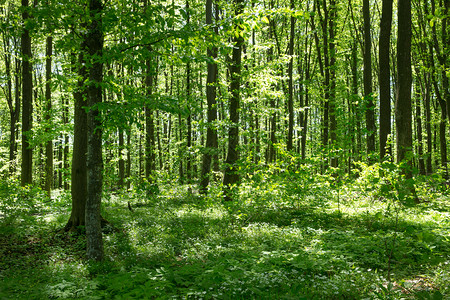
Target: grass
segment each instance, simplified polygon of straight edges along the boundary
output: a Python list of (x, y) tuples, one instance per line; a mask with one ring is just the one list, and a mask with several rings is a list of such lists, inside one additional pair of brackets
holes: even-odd
[[(117, 229), (104, 234), (106, 260), (101, 263), (88, 263), (85, 259), (85, 241), (83, 235), (59, 234), (70, 214), (70, 199), (64, 192), (50, 202), (38, 191), (25, 192), (14, 186), (8, 186), (0, 216), (0, 299), (245, 299), (450, 299), (450, 212), (446, 192), (436, 190), (430, 194), (431, 187), (418, 190), (423, 203), (410, 207), (402, 205), (394, 199), (380, 197), (377, 185), (362, 189), (360, 183), (352, 181), (334, 187), (330, 178), (318, 178), (299, 187), (290, 176), (265, 175), (244, 181), (234, 203), (221, 203), (219, 187), (213, 186), (207, 197), (188, 192), (188, 186), (161, 185), (159, 196), (148, 199), (138, 192), (105, 195), (103, 214)], [(133, 211), (127, 210), (127, 200), (133, 205)], [(27, 193), (33, 193), (34, 197), (26, 197)]]

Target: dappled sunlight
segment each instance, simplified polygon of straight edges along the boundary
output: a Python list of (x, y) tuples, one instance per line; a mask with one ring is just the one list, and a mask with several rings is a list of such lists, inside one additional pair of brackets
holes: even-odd
[[(2, 274), (10, 279), (4, 284), (8, 290), (24, 295), (44, 295), (51, 298), (78, 298), (123, 296), (128, 298), (180, 296), (215, 298), (273, 298), (281, 294), (290, 297), (313, 295), (318, 298), (353, 298), (357, 295), (372, 298), (379, 293), (401, 296), (440, 290), (449, 282), (448, 269), (450, 242), (448, 237), (449, 215), (442, 202), (438, 207), (425, 202), (408, 208), (386, 198), (374, 198), (374, 190), (365, 195), (356, 193), (354, 186), (347, 184), (338, 191), (329, 185), (315, 197), (313, 191), (300, 196), (294, 185), (285, 184), (287, 179), (272, 176), (272, 188), (262, 191), (258, 182), (243, 183), (240, 200), (233, 203), (222, 203), (219, 196), (200, 196), (185, 186), (174, 186), (153, 198), (143, 201), (141, 195), (125, 194), (108, 197), (101, 212), (115, 230), (104, 232), (105, 263), (88, 263), (85, 259), (86, 242), (83, 235), (59, 232), (69, 217), (63, 199), (50, 203), (37, 201), (39, 209), (31, 216), (23, 216), (12, 223), (2, 220), (2, 248), (8, 260), (2, 265)], [(27, 269), (30, 263), (38, 266), (36, 270)], [(321, 189), (317, 181), (314, 190)], [(40, 279), (31, 283), (39, 273)], [(21, 278), (28, 278), (26, 285)], [(420, 280), (415, 274), (423, 274)], [(132, 211), (126, 206), (129, 201)]]

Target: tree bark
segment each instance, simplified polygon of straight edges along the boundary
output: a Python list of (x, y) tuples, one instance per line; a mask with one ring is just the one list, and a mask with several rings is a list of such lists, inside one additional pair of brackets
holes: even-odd
[[(402, 171), (406, 178), (412, 178), (412, 119), (411, 92), (412, 77), (411, 64), (411, 0), (399, 0), (398, 5), (398, 30), (397, 53), (398, 88), (398, 95), (396, 103), (396, 111), (397, 147), (397, 163), (403, 163)], [(406, 183), (407, 192), (414, 193), (414, 187), (410, 184)]]
[[(17, 144), (16, 140), (17, 122), (19, 120), (20, 112), (20, 98), (16, 96), (13, 100), (12, 89), (11, 62), (12, 62), (11, 48), (10, 46), (9, 39), (4, 33), (3, 37), (4, 49), (4, 57), (6, 76), (7, 77), (6, 90), (5, 94), (9, 110), (10, 118), (10, 129), (9, 152), (9, 161), (10, 165), (9, 169), (11, 175), (15, 173), (16, 169), (15, 162), (16, 164), (16, 152)], [(16, 93), (19, 88), (16, 80)], [(17, 76), (18, 70), (16, 70), (15, 76)]]
[(383, 0), (382, 5), (382, 15), (380, 25), (379, 52), (379, 76), (380, 110), (379, 123), (380, 121), (380, 134), (379, 138), (380, 146), (380, 158), (382, 161), (386, 154), (392, 154), (391, 146), (387, 144), (388, 137), (391, 131), (391, 108), (390, 104), (391, 100), (391, 93), (390, 95), (391, 88), (390, 84), (391, 80), (390, 69), (390, 41), (392, 17), (392, 8), (393, 0)]
[(334, 169), (338, 167), (337, 147), (338, 149), (337, 140), (337, 130), (336, 107), (336, 73), (335, 66), (336, 62), (335, 41), (335, 22), (337, 13), (336, 10), (336, 4), (335, 0), (330, 0), (329, 17), (329, 56), (329, 106), (330, 128), (330, 138), (332, 149), (331, 165)]
[(376, 132), (375, 121), (375, 106), (373, 101), (372, 78), (372, 67), (371, 44), (371, 36), (370, 11), (369, 0), (363, 0), (363, 7), (364, 29), (364, 75), (364, 87), (365, 109), (367, 136), (366, 142), (367, 144), (367, 153), (369, 157), (369, 161), (372, 161), (371, 156), (375, 151), (375, 136)]
[[(207, 80), (206, 87), (207, 109), (207, 126), (206, 143), (202, 161), (202, 168), (200, 180), (200, 186), (199, 188), (201, 193), (205, 193), (209, 182), (209, 174), (211, 170), (211, 164), (213, 156), (216, 154), (218, 145), (217, 136), (217, 130), (215, 129), (217, 117), (216, 98), (216, 88), (218, 71), (216, 61), (218, 51), (217, 47), (208, 47), (207, 52), (208, 59), (210, 59), (207, 64)], [(212, 26), (213, 22), (213, 0), (206, 0), (206, 22), (207, 26)], [(212, 30), (217, 35), (217, 28)]]
[(417, 150), (419, 167), (419, 171), (421, 175), (425, 175), (426, 174), (425, 169), (425, 164), (423, 154), (423, 146), (422, 125), (422, 120), (421, 105), (419, 100), (423, 96), (420, 92), (419, 87), (419, 82), (415, 87), (415, 114), (416, 126), (417, 146)]
[(118, 151), (118, 155), (119, 161), (118, 159), (119, 179), (118, 184), (119, 188), (123, 188), (124, 186), (125, 172), (125, 164), (124, 153), (123, 153), (125, 148), (124, 145), (124, 130), (123, 128), (119, 128), (119, 132)]
[[(155, 144), (154, 125), (154, 121), (153, 110), (148, 103), (145, 108), (146, 129), (145, 148), (145, 176), (150, 184), (153, 184), (155, 181), (154, 175), (155, 167)], [(145, 80), (146, 91), (148, 98), (149, 102), (153, 93), (153, 86), (154, 86), (151, 61), (149, 58), (146, 63), (147, 72)]]
[[(239, 112), (240, 98), (241, 71), (242, 47), (244, 43), (244, 38), (240, 35), (233, 37), (233, 44), (234, 44), (231, 64), (230, 69), (230, 85), (231, 95), (229, 105), (230, 122), (231, 122), (228, 134), (228, 148), (226, 161), (225, 163), (226, 167), (223, 181), (224, 191), (224, 200), (228, 201), (232, 200), (232, 186), (238, 184), (240, 178), (237, 164), (239, 157)], [(235, 8), (235, 16), (238, 16), (242, 14), (244, 9), (244, 0), (234, 0)], [(236, 24), (235, 30), (240, 31), (239, 24)]]
[(89, 109), (87, 118), (88, 128), (87, 165), (88, 174), (86, 208), (86, 226), (87, 248), (87, 257), (91, 260), (101, 261), (103, 258), (103, 246), (101, 226), (101, 216), (100, 212), (103, 181), (102, 137), (102, 128), (101, 113), (97, 105), (102, 102), (102, 89), (101, 85), (103, 74), (103, 64), (101, 60), (103, 49), (102, 14), (103, 6), (101, 0), (89, 0), (89, 8), (90, 22), (87, 33), (86, 42), (91, 66), (89, 70), (89, 83), (87, 87), (87, 102)]
[[(287, 152), (292, 151), (293, 147), (294, 110), (293, 83), (293, 62), (295, 30), (295, 19), (293, 15), (291, 15), (290, 20), (290, 35), (289, 40), (288, 55), (290, 56), (289, 60), (288, 69), (288, 106), (288, 125), (287, 146)], [(293, 12), (295, 5), (294, 0), (290, 0), (290, 7)]]
[[(78, 226), (85, 226), (85, 216), (87, 192), (87, 167), (86, 163), (87, 157), (87, 114), (84, 107), (87, 105), (86, 101), (84, 83), (87, 79), (86, 60), (85, 53), (87, 49), (86, 41), (83, 40), (79, 51), (77, 67), (79, 79), (74, 94), (74, 127), (71, 179), (71, 186), (72, 206), (71, 215), (65, 227), (65, 231), (76, 231)], [(74, 66), (77, 64), (73, 58), (72, 65)]]
[(32, 131), (32, 114), (33, 110), (32, 97), (33, 89), (31, 57), (32, 59), (31, 40), (29, 29), (26, 26), (30, 17), (29, 10), (29, 0), (22, 0), (22, 17), (24, 25), (23, 31), (21, 37), (22, 67), (22, 160), (21, 181), (21, 185), (24, 186), (32, 183), (33, 161), (33, 153), (30, 142)]
[[(46, 73), (45, 94), (46, 106), (45, 119), (48, 127), (51, 127), (52, 106), (51, 83), (52, 77), (52, 53), (53, 43), (52, 36), (48, 36), (46, 42)], [(45, 165), (45, 189), (50, 197), (53, 184), (53, 140), (51, 139), (46, 142), (45, 149), (46, 162)]]

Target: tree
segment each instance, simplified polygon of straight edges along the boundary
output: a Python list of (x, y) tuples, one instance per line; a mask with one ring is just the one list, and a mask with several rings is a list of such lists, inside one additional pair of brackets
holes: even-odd
[(83, 37), (78, 56), (78, 61), (76, 61), (76, 54), (72, 53), (72, 66), (77, 65), (78, 77), (78, 83), (73, 95), (74, 101), (74, 128), (72, 161), (71, 174), (71, 190), (72, 206), (71, 215), (65, 227), (65, 231), (74, 231), (80, 226), (85, 226), (85, 218), (87, 191), (87, 167), (86, 163), (87, 159), (87, 114), (85, 108), (86, 104), (87, 106), (84, 84), (87, 79), (86, 58), (87, 44)]
[(372, 64), (371, 41), (371, 36), (370, 11), (369, 0), (363, 0), (364, 35), (364, 100), (365, 104), (366, 126), (368, 132), (367, 137), (367, 151), (369, 156), (369, 160), (371, 160), (370, 155), (375, 152), (375, 136), (376, 132), (375, 121), (375, 106), (373, 102), (372, 77)]
[[(217, 150), (218, 145), (217, 140), (217, 133), (215, 121), (217, 120), (216, 97), (216, 88), (218, 71), (216, 62), (218, 49), (215, 47), (209, 46), (207, 50), (207, 55), (209, 59), (207, 63), (207, 79), (206, 86), (207, 108), (207, 129), (205, 150), (204, 151), (202, 161), (202, 168), (200, 180), (200, 192), (205, 193), (209, 182), (209, 175), (211, 168), (211, 164), (213, 156)], [(213, 0), (206, 0), (206, 24), (212, 27), (213, 21)], [(217, 35), (217, 26), (212, 31)], [(217, 13), (217, 7), (216, 9), (216, 15)]]
[[(2, 30), (3, 51), (6, 80), (6, 89), (3, 89), (6, 99), (8, 107), (10, 119), (9, 128), (10, 132), (9, 147), (9, 161), (10, 165), (9, 169), (10, 175), (15, 174), (16, 170), (15, 164), (16, 160), (17, 145), (16, 136), (18, 129), (17, 122), (19, 121), (20, 113), (20, 109), (19, 84), (19, 74), (20, 62), (17, 58), (18, 55), (13, 55), (17, 50), (17, 38), (11, 33), (7, 32), (7, 30)], [(11, 7), (5, 7), (5, 18), (1, 21), (5, 24), (9, 24), (11, 17)], [(13, 78), (15, 78), (15, 94), (13, 98)], [(15, 56), (15, 71), (13, 74), (13, 67), (14, 63), (12, 59)]]
[(398, 5), (398, 30), (397, 53), (398, 87), (398, 93), (396, 105), (396, 111), (397, 149), (397, 163), (402, 164), (402, 171), (406, 178), (405, 187), (407, 194), (415, 194), (414, 187), (408, 179), (412, 178), (412, 127), (412, 116), (411, 93), (412, 76), (411, 65), (411, 38), (412, 34), (411, 27), (411, 0), (399, 0)]
[[(241, 74), (242, 47), (244, 43), (244, 39), (240, 32), (239, 24), (237, 21), (234, 30), (239, 34), (235, 34), (233, 41), (232, 59), (230, 69), (230, 86), (231, 96), (229, 102), (229, 111), (231, 124), (228, 133), (228, 147), (224, 177), (223, 181), (224, 191), (224, 199), (228, 201), (232, 200), (232, 186), (238, 183), (240, 178), (239, 176), (237, 163), (239, 158), (239, 116), (240, 96)], [(244, 9), (244, 0), (235, 0), (235, 16), (238, 16), (242, 14)]]
[[(412, 81), (411, 66), (411, 0), (399, 0), (398, 7), (398, 31), (397, 54), (398, 86), (398, 93), (396, 105), (396, 118), (397, 140), (397, 162), (399, 163), (405, 160), (411, 163), (411, 157), (410, 157), (412, 149), (412, 119), (411, 96), (411, 85)], [(411, 174), (412, 170), (408, 170), (408, 174)]]
[(290, 8), (292, 12), (290, 19), (290, 30), (288, 52), (289, 57), (288, 72), (288, 126), (287, 147), (287, 151), (291, 151), (293, 148), (293, 143), (294, 121), (294, 113), (293, 77), (294, 43), (295, 33), (295, 19), (293, 15), (293, 11), (295, 7), (294, 0), (290, 0)]
[(387, 145), (388, 137), (391, 131), (391, 108), (390, 106), (391, 96), (390, 92), (391, 88), (390, 81), (391, 83), (390, 64), (390, 41), (392, 17), (392, 0), (383, 0), (382, 5), (382, 15), (380, 25), (379, 52), (379, 83), (380, 105), (380, 114), (379, 118), (380, 128), (379, 140), (380, 144), (380, 159), (382, 160), (386, 154), (391, 154), (391, 147)]
[[(47, 124), (47, 128), (50, 127), (52, 111), (52, 99), (51, 90), (52, 68), (52, 56), (53, 40), (51, 35), (49, 35), (46, 40), (46, 77), (45, 90), (46, 110), (45, 117)], [(45, 164), (45, 189), (50, 196), (53, 184), (53, 140), (49, 139), (46, 143), (45, 148), (46, 163)]]
[(103, 178), (102, 141), (102, 124), (99, 105), (102, 101), (102, 89), (101, 85), (103, 76), (103, 64), (102, 60), (103, 46), (102, 12), (103, 8), (101, 0), (89, 0), (89, 22), (86, 38), (86, 46), (88, 53), (89, 65), (88, 74), (89, 82), (86, 88), (87, 102), (88, 107), (87, 124), (88, 143), (87, 148), (87, 169), (88, 173), (87, 182), (86, 217), (87, 255), (89, 259), (99, 261), (103, 259), (103, 247), (101, 225), (101, 216), (100, 212), (102, 192)]
[(31, 144), (32, 116), (33, 107), (32, 103), (33, 91), (32, 70), (31, 59), (32, 57), (30, 32), (28, 26), (28, 20), (30, 19), (30, 15), (29, 11), (30, 9), (28, 0), (22, 0), (22, 18), (24, 26), (21, 37), (22, 71), (22, 160), (21, 181), (21, 185), (24, 186), (32, 183), (33, 152)]

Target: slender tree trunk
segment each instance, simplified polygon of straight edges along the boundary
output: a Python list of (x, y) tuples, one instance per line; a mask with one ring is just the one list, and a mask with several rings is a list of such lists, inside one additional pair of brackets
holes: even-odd
[(363, 7), (364, 29), (364, 92), (365, 104), (366, 126), (368, 132), (366, 141), (367, 145), (367, 153), (369, 157), (369, 161), (372, 161), (371, 156), (375, 151), (375, 136), (376, 132), (375, 121), (375, 106), (373, 101), (372, 78), (372, 69), (371, 36), (370, 11), (369, 0), (363, 0)]
[[(218, 71), (216, 61), (218, 49), (215, 47), (208, 47), (207, 52), (207, 56), (211, 59), (207, 64), (207, 80), (206, 87), (207, 109), (207, 129), (205, 149), (203, 155), (201, 176), (200, 179), (200, 192), (205, 193), (210, 180), (209, 177), (213, 155), (216, 154), (218, 145), (217, 138), (217, 130), (215, 129), (217, 117), (216, 100), (216, 88)], [(206, 24), (210, 26), (213, 24), (213, 0), (206, 0)], [(213, 33), (217, 34), (217, 29), (214, 29)], [(216, 9), (216, 17), (217, 15), (217, 7)]]
[(382, 15), (380, 25), (379, 52), (379, 72), (380, 114), (379, 119), (380, 125), (380, 134), (379, 138), (380, 146), (380, 158), (382, 161), (386, 154), (392, 154), (391, 146), (387, 144), (388, 137), (391, 131), (391, 108), (390, 104), (391, 100), (391, 93), (390, 95), (391, 88), (390, 84), (391, 80), (390, 67), (390, 41), (392, 17), (392, 8), (393, 0), (382, 0)]
[(354, 39), (352, 46), (352, 65), (351, 70), (352, 68), (352, 96), (354, 103), (355, 101), (355, 106), (354, 110), (355, 112), (356, 142), (354, 155), (354, 159), (358, 161), (361, 159), (362, 144), (361, 123), (362, 116), (361, 111), (361, 106), (358, 101), (359, 97), (358, 92), (358, 68), (357, 47), (357, 43)]
[[(290, 56), (289, 60), (288, 69), (288, 78), (289, 76), (288, 83), (288, 125), (287, 146), (287, 151), (292, 151), (293, 147), (294, 110), (293, 83), (293, 64), (294, 56), (293, 58), (294, 50), (295, 26), (295, 19), (293, 15), (291, 15), (290, 22), (290, 34), (288, 51), (288, 55)], [(290, 7), (293, 11), (295, 7), (295, 0), (290, 0)]]
[[(145, 146), (145, 176), (150, 184), (153, 184), (155, 181), (154, 175), (155, 167), (155, 146), (154, 123), (154, 113), (152, 109), (148, 103), (145, 108), (146, 131)], [(147, 71), (145, 82), (147, 96), (151, 97), (153, 93), (153, 88), (154, 84), (153, 79), (152, 68), (150, 59), (148, 59), (146, 63)]]
[(186, 121), (186, 151), (186, 167), (187, 183), (191, 183), (192, 179), (192, 159), (191, 155), (192, 141), (192, 116), (190, 106), (191, 96), (190, 98), (191, 90), (191, 70), (190, 63), (187, 63), (186, 68), (186, 105), (189, 112)]
[(130, 180), (131, 174), (131, 166), (132, 162), (131, 157), (131, 148), (132, 150), (131, 141), (131, 129), (130, 127), (127, 131), (127, 153), (126, 176), (126, 180), (127, 178), (126, 184), (127, 190), (129, 190), (131, 186), (131, 182)]
[(164, 157), (161, 144), (160, 130), (161, 126), (161, 120), (159, 110), (157, 110), (156, 113), (157, 124), (156, 125), (156, 138), (158, 150), (159, 165), (161, 171), (162, 170), (164, 169), (164, 165), (163, 161)]
[[(25, 26), (22, 33), (21, 38), (22, 66), (22, 160), (21, 181), (21, 185), (24, 186), (32, 183), (33, 152), (30, 143), (32, 131), (32, 118), (33, 106), (32, 102), (33, 92), (32, 71), (31, 60), (32, 56), (31, 47), (31, 39), (29, 29)], [(29, 0), (22, 0), (22, 6), (23, 10), (22, 15), (23, 22), (26, 26), (30, 17), (29, 12)]]
[[(69, 136), (66, 132), (64, 135), (63, 162), (63, 174), (62, 172), (63, 180), (63, 184), (64, 190), (69, 190), (70, 187), (66, 175), (69, 169)], [(69, 101), (68, 96), (65, 100), (63, 99), (64, 103), (63, 112), (63, 122), (65, 125), (68, 124), (69, 106)]]
[(119, 175), (119, 179), (118, 184), (119, 188), (123, 188), (124, 186), (125, 172), (125, 164), (124, 153), (123, 153), (125, 148), (124, 143), (124, 133), (122, 128), (119, 128), (119, 138), (118, 151), (118, 155), (119, 161), (118, 159)]
[[(270, 162), (276, 162), (276, 150), (275, 146), (277, 142), (276, 134), (277, 126), (277, 114), (276, 110), (277, 108), (275, 98), (271, 96), (269, 101), (272, 112), (270, 116), (269, 125), (270, 130), (269, 133), (269, 137), (270, 141), (268, 146), (267, 161)], [(275, 34), (275, 27), (274, 20), (271, 18), (269, 26), (269, 37), (270, 39), (274, 38)], [(274, 59), (274, 53), (273, 46), (268, 49), (268, 62), (272, 62)]]
[(336, 4), (335, 0), (330, 0), (329, 23), (329, 65), (329, 106), (330, 128), (330, 134), (332, 149), (331, 166), (337, 169), (338, 165), (338, 160), (337, 153), (336, 149), (338, 148), (337, 141), (337, 134), (336, 105), (336, 73), (335, 66), (336, 62), (335, 41), (335, 22), (337, 13)]
[[(47, 123), (47, 127), (51, 125), (52, 105), (51, 85), (52, 75), (52, 53), (53, 43), (52, 36), (48, 36), (46, 42), (46, 75), (45, 92), (46, 106), (45, 119)], [(46, 162), (45, 165), (45, 189), (50, 196), (53, 185), (53, 140), (51, 139), (46, 142), (45, 149)]]
[[(238, 184), (240, 178), (239, 176), (237, 163), (239, 158), (239, 111), (240, 99), (241, 71), (242, 47), (244, 43), (244, 38), (240, 35), (233, 37), (234, 46), (233, 51), (232, 60), (230, 68), (230, 85), (231, 95), (229, 105), (230, 120), (231, 122), (228, 134), (228, 147), (225, 172), (223, 181), (225, 201), (229, 201), (232, 200), (232, 189), (233, 185)], [(235, 16), (238, 16), (242, 14), (244, 9), (244, 0), (234, 0), (235, 8)], [(236, 24), (236, 30), (239, 30), (239, 24)]]
[(415, 115), (416, 125), (417, 147), (418, 156), (419, 170), (420, 174), (425, 175), (426, 173), (425, 168), (425, 164), (423, 154), (423, 146), (422, 125), (422, 120), (421, 105), (419, 99), (421, 99), (421, 94), (419, 90), (419, 85), (418, 83), (415, 87)]
[(102, 132), (101, 113), (97, 105), (102, 102), (102, 89), (101, 85), (103, 74), (103, 64), (101, 60), (102, 56), (103, 48), (102, 13), (103, 7), (101, 0), (89, 0), (89, 8), (90, 22), (87, 33), (86, 42), (90, 61), (92, 65), (89, 70), (89, 84), (87, 87), (87, 102), (89, 109), (87, 117), (88, 130), (87, 161), (87, 168), (88, 178), (87, 182), (86, 219), (87, 255), (88, 259), (99, 261), (103, 260), (103, 246), (101, 226), (101, 215), (100, 211), (103, 181), (102, 137)]
[(424, 82), (425, 104), (425, 120), (426, 124), (425, 124), (427, 136), (427, 142), (426, 165), (426, 170), (427, 174), (431, 174), (432, 172), (432, 142), (431, 119), (431, 105), (430, 94), (431, 88), (430, 83), (429, 74), (424, 74)]
[[(4, 49), (4, 58), (6, 75), (7, 79), (6, 98), (9, 110), (10, 118), (10, 131), (9, 150), (10, 174), (14, 174), (16, 169), (15, 163), (16, 161), (16, 146), (17, 148), (16, 138), (17, 122), (19, 118), (20, 114), (20, 98), (16, 96), (13, 100), (12, 89), (11, 62), (11, 51), (8, 36), (7, 38), (5, 34), (3, 37)], [(19, 88), (16, 81), (16, 92)], [(18, 74), (14, 75), (18, 77)]]
[[(329, 40), (328, 21), (328, 12), (327, 1), (325, 0), (322, 2), (323, 8), (323, 17), (322, 15), (319, 2), (317, 2), (317, 12), (320, 19), (320, 23), (322, 28), (323, 48), (323, 53), (322, 72), (324, 80), (324, 87), (323, 110), (323, 117), (322, 121), (323, 125), (322, 141), (323, 147), (329, 151), (329, 143), (330, 141), (329, 136), (330, 128), (330, 111), (329, 107), (330, 93), (330, 79), (329, 56)], [(323, 165), (326, 169), (329, 165), (329, 157), (327, 154)]]

